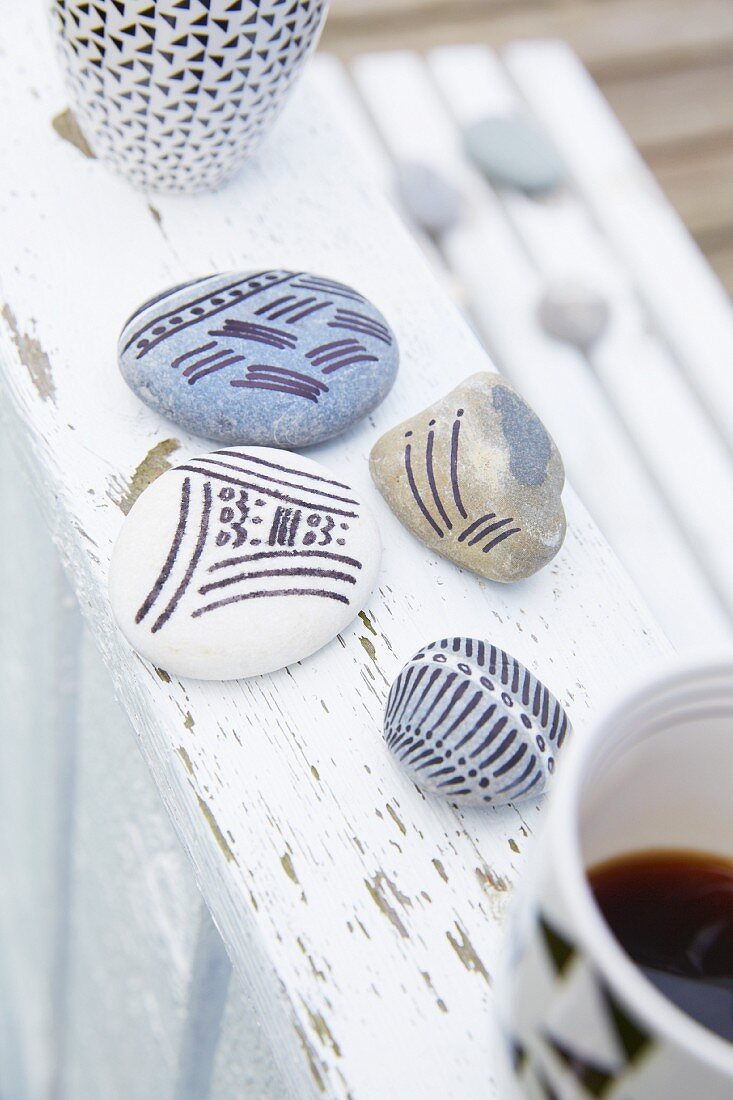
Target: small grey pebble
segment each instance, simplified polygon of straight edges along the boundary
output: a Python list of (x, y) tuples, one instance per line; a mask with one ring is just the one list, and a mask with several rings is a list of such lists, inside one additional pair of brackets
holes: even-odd
[(392, 754), (420, 788), (462, 804), (490, 804), (495, 806), (538, 796), (545, 792), (555, 775), (557, 758), (571, 729), (564, 707), (526, 667), (503, 650), (481, 639), (457, 637), (435, 641), (422, 648), (401, 671), (390, 690), (384, 721), (384, 737)]
[(565, 181), (567, 176), (566, 167), (554, 145), (534, 121), (519, 114), (486, 117), (468, 128), (464, 135), (465, 148), (469, 156), (492, 183), (499, 187), (513, 188), (531, 195), (539, 195), (553, 191)]
[(609, 303), (599, 294), (583, 284), (563, 281), (548, 289), (539, 303), (538, 316), (543, 329), (554, 338), (585, 350), (591, 347), (600, 337), (608, 326), (610, 315)]
[(462, 201), (460, 193), (446, 177), (428, 165), (420, 162), (400, 162), (396, 169), (396, 186), (399, 199), (403, 207), (417, 226), (432, 236), (438, 236), (452, 228), (461, 218)]

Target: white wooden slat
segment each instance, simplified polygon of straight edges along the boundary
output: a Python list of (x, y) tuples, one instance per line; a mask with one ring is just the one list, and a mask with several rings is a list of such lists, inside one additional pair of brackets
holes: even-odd
[(10, 440), (0, 425), (0, 507), (4, 536), (0, 550), (0, 584), (4, 598), (0, 627), (0, 795), (0, 864), (3, 869), (3, 887), (0, 893), (0, 1096), (21, 1100), (43, 1099), (55, 1089), (64, 1044), (63, 1005), (67, 983), (69, 858), (72, 836), (76, 741), (76, 697), (80, 640), (80, 614), (56, 557), (44, 522), (25, 482)]
[(178, 1069), (173, 1095), (174, 1100), (194, 1100), (198, 1097), (210, 1098), (216, 1053), (221, 1035), (224, 1014), (228, 999), (232, 968), (220, 936), (205, 905), (198, 902), (198, 924), (191, 968), (184, 1021), (179, 1044)]
[(529, 104), (551, 134), (569, 164), (574, 177), (596, 219), (633, 274), (638, 289), (658, 326), (685, 370), (691, 386), (698, 395), (729, 446), (733, 448), (733, 377), (727, 365), (733, 360), (733, 313), (726, 293), (654, 181), (592, 81), (572, 53), (562, 43), (515, 44), (506, 54), (507, 66)]
[[(210, 1085), (206, 1100), (286, 1100), (287, 1093), (262, 1028), (258, 1024), (250, 995), (234, 972), (231, 978), (213, 1065)], [(189, 1100), (199, 1100), (194, 1095)]]
[[(661, 339), (653, 332), (625, 273), (612, 254), (613, 242), (606, 241), (596, 230), (584, 205), (569, 190), (541, 203), (517, 194), (504, 194), (502, 204), (544, 280), (551, 286), (554, 280), (568, 278), (595, 288), (609, 301), (612, 323), (593, 351), (592, 365), (650, 472), (733, 622), (733, 570), (730, 563), (730, 547), (733, 542), (733, 508), (720, 508), (723, 501), (733, 499), (733, 463)], [(481, 46), (436, 51), (432, 56), (432, 70), (460, 128), (466, 128), (486, 114), (523, 109), (523, 103), (512, 87), (495, 56)]]
[(353, 85), (343, 64), (333, 55), (321, 52), (316, 55), (311, 63), (310, 76), (311, 83), (321, 97), (328, 102), (334, 118), (348, 144), (355, 171), (394, 201), (399, 214), (407, 223), (413, 235), (417, 240), (425, 257), (441, 280), (446, 292), (457, 301), (461, 301), (461, 289), (447, 274), (435, 242), (410, 220), (409, 215), (402, 207), (396, 193), (394, 167), (383, 143)]
[[(147, 201), (60, 139), (49, 124), (63, 103), (36, 7), (14, 6), (4, 15), (3, 35), (37, 44), (33, 52), (7, 52), (0, 79), (5, 108), (0, 233), (16, 264), (1, 267), (0, 365), (9, 408), (22, 432), (37, 491), (55, 516), (57, 541), (167, 808), (186, 848), (236, 971), (247, 983), (293, 1096), (367, 1097), (413, 1093), (426, 1097), (496, 1095), (490, 977), (500, 948), (503, 904), (531, 841), (535, 809), (461, 813), (423, 798), (391, 764), (380, 738), (381, 713), (388, 685), (404, 659), (428, 638), (447, 630), (488, 635), (540, 672), (570, 707), (579, 736), (602, 699), (668, 652), (663, 637), (571, 489), (565, 493), (570, 528), (566, 544), (551, 568), (510, 589), (481, 583), (428, 553), (404, 531), (369, 485), (366, 458), (376, 434), (487, 363), (485, 354), (446, 301), (384, 200), (354, 175), (350, 154), (324, 103), (305, 80), (263, 152), (231, 185), (214, 195)], [(205, 684), (164, 679), (131, 652), (110, 621), (104, 584), (111, 546), (123, 519), (117, 500), (144, 477), (150, 449), (175, 437), (181, 457), (203, 446), (143, 408), (125, 388), (115, 366), (115, 338), (124, 315), (165, 284), (214, 269), (264, 264), (300, 265), (355, 283), (384, 309), (399, 335), (404, 362), (394, 391), (371, 419), (313, 453), (353, 483), (375, 508), (386, 546), (380, 583), (363, 618), (314, 658), (283, 672), (245, 683)]]
[[(420, 60), (408, 52), (360, 58), (354, 65), (354, 76), (391, 152), (421, 159), (446, 173), (467, 198), (464, 223), (445, 237), (443, 247), (450, 266), (459, 272), (471, 296), (472, 311), (481, 332), (497, 359), (539, 412), (558, 441), (570, 477), (677, 647), (693, 646), (728, 637), (729, 623), (697, 564), (658, 497), (657, 491), (580, 355), (546, 338), (537, 327), (536, 312), (544, 284), (497, 198), (467, 164), (458, 130)], [(504, 81), (495, 89), (509, 107), (512, 98)], [(665, 545), (664, 562), (656, 561), (649, 548)], [(677, 595), (681, 585), (691, 596), (682, 604)], [(452, 84), (457, 96), (462, 86), (459, 73)]]
[(179, 1076), (179, 1052), (186, 1037), (187, 999), (194, 962), (200, 902), (190, 869), (131, 735), (128, 720), (113, 698), (110, 679), (88, 634), (84, 640), (78, 708), (79, 740), (71, 901), (68, 994), (65, 1006), (66, 1036), (61, 1095), (76, 1100), (92, 1100), (105, 1095), (135, 1100), (182, 1100), (175, 1087)]
[[(0, 513), (13, 536), (0, 547), (0, 581), (6, 598), (0, 642), (0, 719), (5, 734), (0, 743), (0, 804), (4, 808), (0, 847), (5, 885), (0, 898), (0, 1096), (15, 1100), (46, 1100), (50, 1097), (97, 1100), (101, 1096), (157, 1096), (180, 1100), (206, 1100), (208, 1078), (215, 1100), (241, 1100), (243, 1078), (254, 1100), (273, 1100), (282, 1095), (272, 1057), (253, 1014), (237, 987), (232, 993), (237, 1012), (228, 1011), (226, 975), (231, 970), (226, 954), (194, 887), (191, 872), (114, 696), (109, 679), (88, 639), (82, 647), (80, 614), (6, 432), (0, 432)], [(240, 1052), (239, 1075), (217, 1068), (225, 1053)], [(154, 1014), (157, 1025), (137, 1031), (130, 1021), (142, 1010), (146, 1022)], [(192, 929), (190, 958), (181, 943), (182, 928)], [(220, 1053), (219, 1022), (226, 1009), (227, 1028)], [(170, 997), (172, 971), (181, 974), (179, 989)], [(137, 827), (151, 846), (142, 856)]]
[(319, 51), (310, 63), (309, 78), (311, 83), (330, 104), (334, 120), (343, 132), (358, 171), (369, 180), (369, 184), (387, 192), (393, 188), (393, 176), (389, 158), (378, 133), (375, 129), (349, 78), (347, 71), (336, 56)]

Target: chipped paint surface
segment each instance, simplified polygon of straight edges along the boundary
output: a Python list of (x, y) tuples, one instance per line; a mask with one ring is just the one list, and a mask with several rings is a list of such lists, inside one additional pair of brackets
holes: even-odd
[(220, 828), (209, 806), (201, 796), (197, 794), (198, 805), (218, 845), (228, 862), (237, 862), (236, 858), (230, 846)]
[(403, 908), (412, 904), (410, 900), (398, 890), (394, 883), (383, 872), (379, 872), (370, 880), (365, 880), (364, 884), (372, 899), (380, 910), (387, 918), (403, 939), (409, 938), (409, 933), (401, 918), (387, 896), (384, 889), (386, 885), (394, 897)]
[(433, 857), (432, 862), (433, 866), (442, 880), (446, 883), (448, 883), (448, 877), (443, 864), (441, 860)]
[(339, 1045), (334, 1038), (326, 1021), (320, 1012), (315, 1012), (306, 1006), (306, 1011), (312, 1027), (322, 1044), (331, 1048), (336, 1057), (341, 1057), (341, 1050)]
[(325, 1093), (325, 1084), (317, 1054), (314, 1047), (309, 1041), (302, 1028), (296, 1021), (293, 1025), (303, 1050), (306, 1056), (311, 1075), (321, 1093)]
[(387, 811), (404, 837), (407, 833), (406, 827), (391, 804), (387, 803), (386, 807)]
[(422, 976), (428, 989), (436, 996), (436, 1003), (440, 1011), (447, 1015), (448, 1009), (443, 999), (436, 994), (429, 972), (423, 971)]
[(458, 939), (451, 931), (445, 932), (448, 940), (466, 969), (477, 973), (489, 984), (491, 984), (491, 978), (481, 959), (477, 953), (466, 932), (457, 921), (455, 927), (458, 934)]
[(492, 871), (489, 867), (485, 865), (475, 868), (475, 873), (478, 880), (482, 887), (488, 892), (506, 892), (510, 890), (510, 885), (506, 880)]
[(69, 143), (89, 159), (94, 159), (95, 156), (84, 135), (72, 110), (67, 108), (52, 119), (53, 130), (65, 141)]
[(378, 637), (377, 632), (366, 612), (360, 611), (358, 616), (367, 630), (375, 637)]
[(286, 852), (280, 859), (281, 864), (288, 878), (294, 883), (299, 885), (299, 881), (296, 873), (290, 853)]
[(129, 513), (137, 499), (147, 487), (163, 473), (172, 468), (172, 464), (168, 460), (168, 456), (178, 450), (180, 446), (179, 441), (173, 437), (159, 442), (152, 447), (136, 467), (128, 483), (116, 489), (111, 489), (109, 495), (126, 516)]
[(56, 396), (56, 389), (50, 359), (38, 339), (21, 330), (13, 311), (7, 304), (2, 307), (2, 316), (10, 331), (11, 338), (18, 352), (19, 358), (28, 371), (32, 383), (42, 400), (48, 400), (55, 404)]
[(189, 774), (193, 775), (194, 770), (192, 762), (188, 753), (183, 746), (179, 746), (177, 751), (184, 763)]

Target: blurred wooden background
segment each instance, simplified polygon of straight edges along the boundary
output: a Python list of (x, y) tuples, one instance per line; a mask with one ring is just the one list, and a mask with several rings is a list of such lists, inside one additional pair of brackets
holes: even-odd
[(345, 58), (364, 51), (403, 48), (423, 49), (446, 43), (481, 42), (496, 46), (521, 37), (559, 37), (567, 41), (583, 60), (730, 293), (733, 294), (733, 0), (333, 0), (322, 47)]

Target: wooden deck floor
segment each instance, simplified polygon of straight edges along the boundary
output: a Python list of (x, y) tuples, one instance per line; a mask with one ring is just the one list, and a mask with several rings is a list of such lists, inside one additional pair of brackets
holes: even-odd
[(733, 0), (466, 0), (334, 0), (323, 40), (323, 47), (346, 58), (362, 51), (409, 47), (421, 50), (441, 43), (480, 42), (498, 46), (518, 37), (559, 37), (565, 39), (581, 57), (728, 289), (733, 295)]

